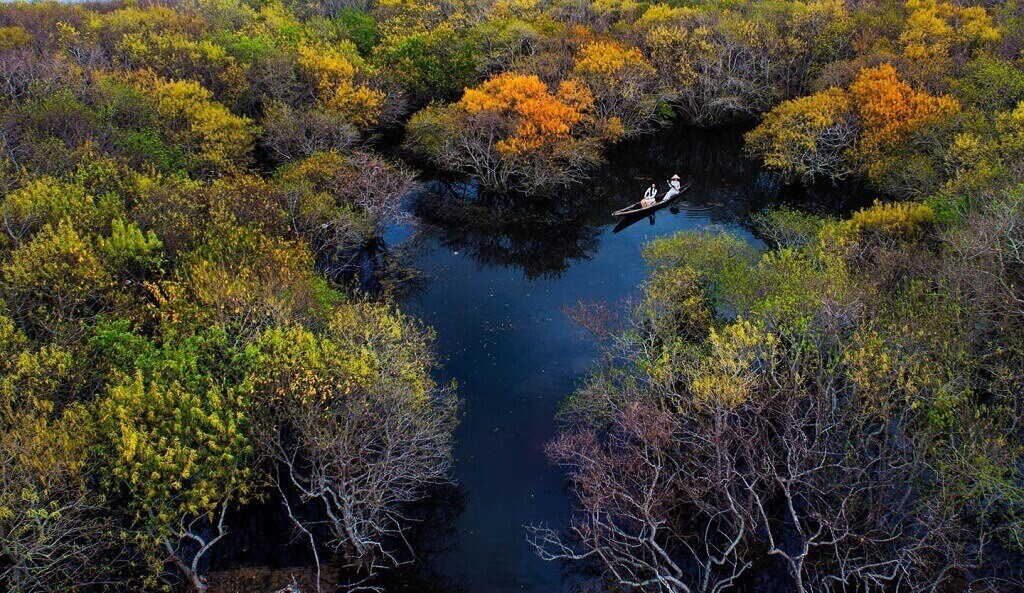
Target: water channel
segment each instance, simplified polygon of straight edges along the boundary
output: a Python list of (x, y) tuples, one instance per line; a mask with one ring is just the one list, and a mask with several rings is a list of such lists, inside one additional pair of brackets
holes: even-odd
[[(457, 432), (455, 475), (461, 494), (449, 530), (422, 560), (420, 569), (445, 583), (438, 588), (476, 593), (520, 592), (547, 593), (572, 589), (562, 567), (538, 559), (529, 544), (524, 526), (537, 523), (564, 524), (571, 510), (560, 469), (547, 463), (543, 446), (555, 435), (558, 407), (594, 364), (595, 348), (563, 312), (565, 307), (581, 301), (603, 300), (614, 304), (635, 295), (645, 276), (640, 247), (654, 238), (678, 232), (711, 229), (738, 233), (757, 244), (750, 214), (779, 203), (821, 211), (841, 212), (864, 203), (863, 197), (848, 189), (787, 187), (743, 154), (741, 128), (702, 129), (676, 128), (614, 149), (592, 182), (566, 193), (544, 198), (476, 195), (471, 186), (434, 182), (410, 202), (411, 221), (390, 230), (386, 238), (389, 248), (403, 254), (404, 264), (415, 270), (418, 279), (404, 307), (436, 330), (441, 366), (436, 373), (441, 381), (456, 381), (463, 404), (461, 424)], [(692, 182), (690, 190), (673, 206), (622, 229), (609, 213), (636, 200), (653, 180), (663, 191), (673, 172)]]

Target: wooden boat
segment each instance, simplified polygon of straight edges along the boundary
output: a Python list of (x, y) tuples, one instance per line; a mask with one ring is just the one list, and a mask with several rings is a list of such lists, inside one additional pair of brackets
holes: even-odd
[(655, 203), (644, 208), (639, 201), (625, 208), (613, 212), (612, 215), (616, 217), (623, 217), (649, 214), (674, 201), (690, 188), (691, 182), (688, 182), (681, 186), (679, 192), (667, 199), (665, 199), (666, 192), (657, 196)]

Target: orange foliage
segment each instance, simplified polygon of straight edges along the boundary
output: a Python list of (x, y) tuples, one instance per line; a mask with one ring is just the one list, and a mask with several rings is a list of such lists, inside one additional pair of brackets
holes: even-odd
[(932, 118), (958, 111), (960, 106), (954, 98), (946, 96), (937, 97), (915, 89), (900, 79), (895, 69), (889, 63), (863, 70), (849, 89), (862, 130), (861, 143), (864, 150), (872, 150), (897, 139), (906, 131), (917, 124)]
[(506, 73), (490, 79), (475, 89), (467, 89), (458, 106), (469, 114), (491, 113), (505, 117), (512, 117), (515, 122), (515, 134), (496, 143), (498, 150), (505, 154), (520, 154), (532, 151), (569, 138), (575, 126), (584, 120), (586, 111), (593, 105), (592, 95), (585, 86), (575, 81), (563, 81), (555, 93), (551, 93), (546, 84), (536, 76)]

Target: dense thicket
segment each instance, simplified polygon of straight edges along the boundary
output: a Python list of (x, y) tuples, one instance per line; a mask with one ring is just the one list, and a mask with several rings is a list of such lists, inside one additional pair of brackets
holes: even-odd
[(819, 53), (794, 87), (771, 83), (777, 100), (746, 137), (748, 151), (795, 181), (858, 179), (879, 191), (884, 200), (843, 220), (825, 219), (791, 210), (767, 211), (758, 221), (767, 248), (757, 251), (738, 237), (716, 233), (684, 234), (656, 241), (644, 252), (651, 270), (638, 304), (624, 317), (596, 305), (581, 306), (575, 313), (605, 346), (605, 363), (566, 405), (562, 434), (548, 448), (554, 461), (565, 465), (579, 506), (567, 533), (535, 527), (535, 543), (543, 557), (588, 562), (610, 583), (651, 592), (721, 591), (755, 584), (765, 575), (783, 575), (783, 588), (796, 591), (965, 590), (1017, 591), (1024, 587), (1024, 332), (1024, 194), (1019, 143), (1024, 94), (1019, 7), (1014, 2), (982, 5), (912, 0), (831, 7), (830, 51)]
[(393, 307), (339, 287), (415, 185), (409, 168), (372, 150), (374, 140), (403, 127), (406, 147), (444, 169), (471, 175), (486, 189), (543, 192), (585, 179), (607, 145), (677, 120), (705, 126), (734, 121), (761, 121), (746, 138), (752, 154), (794, 181), (859, 179), (886, 200), (845, 220), (826, 220), (786, 210), (763, 216), (764, 253), (723, 234), (683, 235), (648, 247), (651, 275), (636, 311), (609, 329), (606, 310), (584, 307), (579, 315), (608, 346), (607, 362), (569, 403), (552, 458), (569, 466), (579, 511), (569, 533), (535, 532), (542, 555), (592, 561), (612, 584), (654, 591), (720, 591), (755, 573), (783, 572), (798, 591), (1018, 587), (1024, 532), (1024, 374), (1024, 168), (1024, 19), (1016, 2), (721, 0), (700, 3), (621, 0), (412, 1), (183, 0), (85, 5), (8, 3), (0, 7), (0, 520), (0, 587), (14, 591), (157, 589), (180, 584), (202, 590), (209, 557), (242, 504), (273, 500), (316, 556), (334, 555), (357, 583), (404, 559), (405, 507), (447, 476), (454, 403), (450, 391), (431, 382), (431, 332)]
[(222, 2), (157, 5), (3, 5), (0, 12), (0, 423), (0, 590), (25, 591), (206, 589), (205, 573), (225, 534), (238, 530), (246, 503), (284, 511), (293, 528), (267, 536), (308, 546), (313, 557), (345, 566), (345, 577), (359, 583), (411, 557), (404, 537), (407, 507), (433, 485), (448, 481), (454, 415), (452, 391), (433, 382), (431, 332), (387, 302), (374, 301), (340, 285), (416, 183), (408, 169), (373, 152), (364, 141), (403, 111), (398, 84), (375, 79), (362, 54), (380, 37), (371, 17), (355, 12), (303, 19), (282, 5)]

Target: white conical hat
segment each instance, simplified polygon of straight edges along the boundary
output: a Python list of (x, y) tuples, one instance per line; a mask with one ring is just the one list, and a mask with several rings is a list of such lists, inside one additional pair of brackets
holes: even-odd
[(675, 179), (680, 179), (678, 175), (672, 175), (674, 176), (670, 179), (677, 180)]

